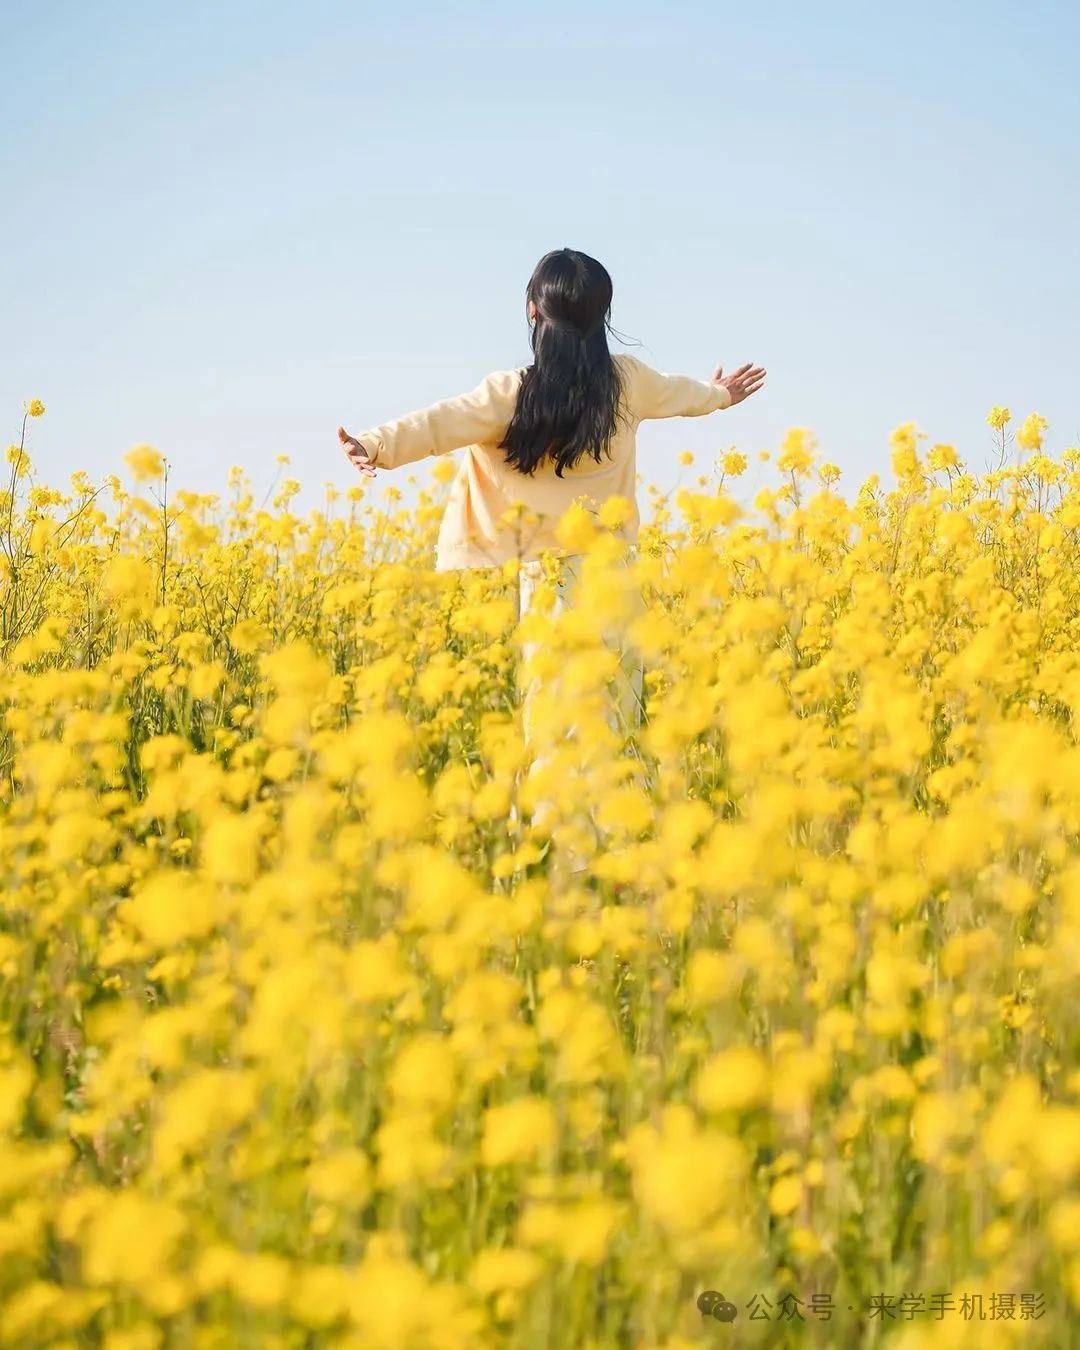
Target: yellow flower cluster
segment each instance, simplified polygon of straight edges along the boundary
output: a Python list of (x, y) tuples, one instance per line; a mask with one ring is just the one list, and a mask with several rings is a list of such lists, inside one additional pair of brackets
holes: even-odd
[[(625, 512), (568, 518), (565, 536), (589, 552), (576, 609), (531, 615), (527, 626), (572, 702), (537, 698), (536, 730), (555, 744), (547, 766), (527, 781), (516, 680), (515, 568), (437, 575), (430, 565), (443, 485), (421, 491), (415, 510), (375, 508), (361, 485), (304, 518), (291, 511), (295, 479), (261, 507), (238, 470), (227, 501), (183, 491), (153, 502), (75, 474), (69, 491), (28, 486), (18, 447), (0, 521), (0, 1345), (149, 1350), (167, 1346), (399, 1348), (713, 1346), (694, 1299), (713, 1288), (744, 1310), (755, 1294), (833, 1299), (832, 1322), (774, 1322), (770, 1346), (862, 1344), (894, 1331), (897, 1345), (1064, 1345), (1080, 1304), (1080, 740), (1080, 452), (1035, 455), (982, 477), (907, 423), (892, 436), (897, 486), (868, 481), (849, 501), (803, 427), (784, 438), (776, 482), (746, 508), (720, 488), (655, 497), (631, 577), (648, 602), (637, 617), (610, 534)], [(1042, 1294), (1042, 1319), (866, 1321), (870, 1299), (922, 1290), (926, 1296)], [(643, 726), (614, 735), (604, 705), (616, 658), (603, 639), (620, 613), (647, 669)], [(589, 870), (569, 881), (550, 867), (565, 842), (586, 854)], [(157, 479), (164, 461), (146, 446), (128, 457), (137, 480)], [(543, 834), (527, 824), (531, 793), (556, 802)], [(728, 450), (720, 476), (742, 474), (747, 458)]]

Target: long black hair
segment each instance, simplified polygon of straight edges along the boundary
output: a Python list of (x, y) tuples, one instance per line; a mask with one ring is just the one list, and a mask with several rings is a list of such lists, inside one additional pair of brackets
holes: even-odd
[(549, 454), (554, 461), (558, 478), (588, 452), (599, 462), (618, 426), (622, 391), (619, 373), (608, 349), (607, 338), (613, 289), (609, 273), (599, 262), (580, 251), (564, 248), (546, 254), (537, 265), (527, 287), (527, 298), (537, 309), (530, 336), (534, 362), (525, 370), (514, 413), (499, 447), (507, 451), (506, 462), (529, 476)]

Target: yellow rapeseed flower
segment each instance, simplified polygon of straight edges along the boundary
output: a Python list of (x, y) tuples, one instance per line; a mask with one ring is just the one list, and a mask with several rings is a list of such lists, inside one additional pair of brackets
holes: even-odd
[(777, 462), (777, 466), (782, 472), (800, 474), (807, 472), (812, 466), (816, 451), (815, 440), (811, 431), (803, 427), (793, 427), (785, 434)]
[(771, 1212), (782, 1217), (790, 1214), (798, 1207), (803, 1195), (803, 1184), (799, 1177), (792, 1174), (780, 1178), (774, 1182), (769, 1191), (768, 1202)]
[(1022, 423), (1016, 434), (1017, 443), (1023, 450), (1041, 450), (1043, 443), (1043, 436), (1049, 425), (1047, 419), (1036, 413), (1031, 413)]
[(158, 451), (149, 445), (142, 444), (135, 447), (124, 456), (124, 461), (138, 482), (151, 481), (160, 478), (164, 470), (164, 459)]
[(7, 447), (5, 454), (6, 462), (13, 466), (13, 472), (16, 479), (23, 477), (29, 472), (30, 464), (30, 459), (26, 451), (19, 446), (12, 444)]
[(695, 1099), (704, 1110), (714, 1112), (745, 1109), (756, 1105), (765, 1100), (768, 1086), (768, 1070), (763, 1055), (750, 1047), (733, 1047), (711, 1057), (703, 1066), (695, 1084)]
[(481, 1153), (485, 1165), (489, 1167), (532, 1161), (549, 1151), (554, 1140), (555, 1128), (554, 1113), (550, 1103), (540, 1098), (523, 1098), (515, 1101), (489, 1108), (485, 1114)]

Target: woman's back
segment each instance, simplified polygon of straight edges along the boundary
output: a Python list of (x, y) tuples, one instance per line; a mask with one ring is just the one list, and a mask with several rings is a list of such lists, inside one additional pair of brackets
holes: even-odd
[(559, 518), (577, 498), (594, 511), (614, 495), (628, 499), (632, 511), (622, 530), (628, 541), (636, 538), (639, 520), (636, 504), (636, 432), (642, 420), (675, 416), (697, 416), (728, 407), (732, 396), (724, 384), (662, 374), (626, 353), (613, 356), (621, 381), (620, 415), (615, 430), (599, 459), (585, 454), (559, 475), (554, 459), (543, 458), (528, 475), (511, 466), (501, 445), (516, 408), (525, 368), (492, 373), (470, 393), (437, 404), (364, 433), (362, 439), (376, 467), (394, 467), (466, 447), (467, 451), (454, 481), (439, 536), (437, 570), (500, 565), (512, 558), (531, 559), (548, 549), (561, 550), (554, 530)]
[(596, 511), (613, 496), (628, 502), (622, 533), (627, 543), (636, 539), (639, 522), (636, 499), (636, 428), (644, 419), (702, 415), (742, 400), (761, 386), (765, 371), (746, 365), (725, 380), (718, 369), (710, 382), (661, 374), (629, 355), (612, 355), (607, 346), (613, 283), (602, 263), (577, 250), (563, 249), (546, 254), (534, 269), (526, 294), (533, 362), (528, 366), (492, 374), (470, 393), (437, 404), (352, 438), (340, 427), (338, 435), (351, 459), (366, 474), (467, 447), (467, 453), (454, 482), (439, 536), (437, 570), (500, 565), (514, 558), (528, 562), (548, 550), (563, 552), (556, 534), (557, 522), (576, 499)]

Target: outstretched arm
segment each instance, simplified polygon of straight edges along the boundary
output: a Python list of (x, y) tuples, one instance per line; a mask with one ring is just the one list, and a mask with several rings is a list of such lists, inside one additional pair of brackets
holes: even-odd
[(748, 362), (729, 376), (725, 376), (719, 366), (710, 381), (701, 381), (685, 376), (663, 374), (635, 359), (636, 374), (635, 397), (637, 414), (642, 420), (682, 416), (700, 416), (739, 403), (762, 387), (766, 371)]
[(354, 436), (339, 427), (338, 436), (346, 455), (366, 475), (371, 476), (378, 467), (394, 468), (417, 461), (429, 455), (443, 454), (467, 445), (501, 439), (513, 414), (520, 382), (520, 371), (506, 371), (490, 375), (472, 391), (440, 402)]

